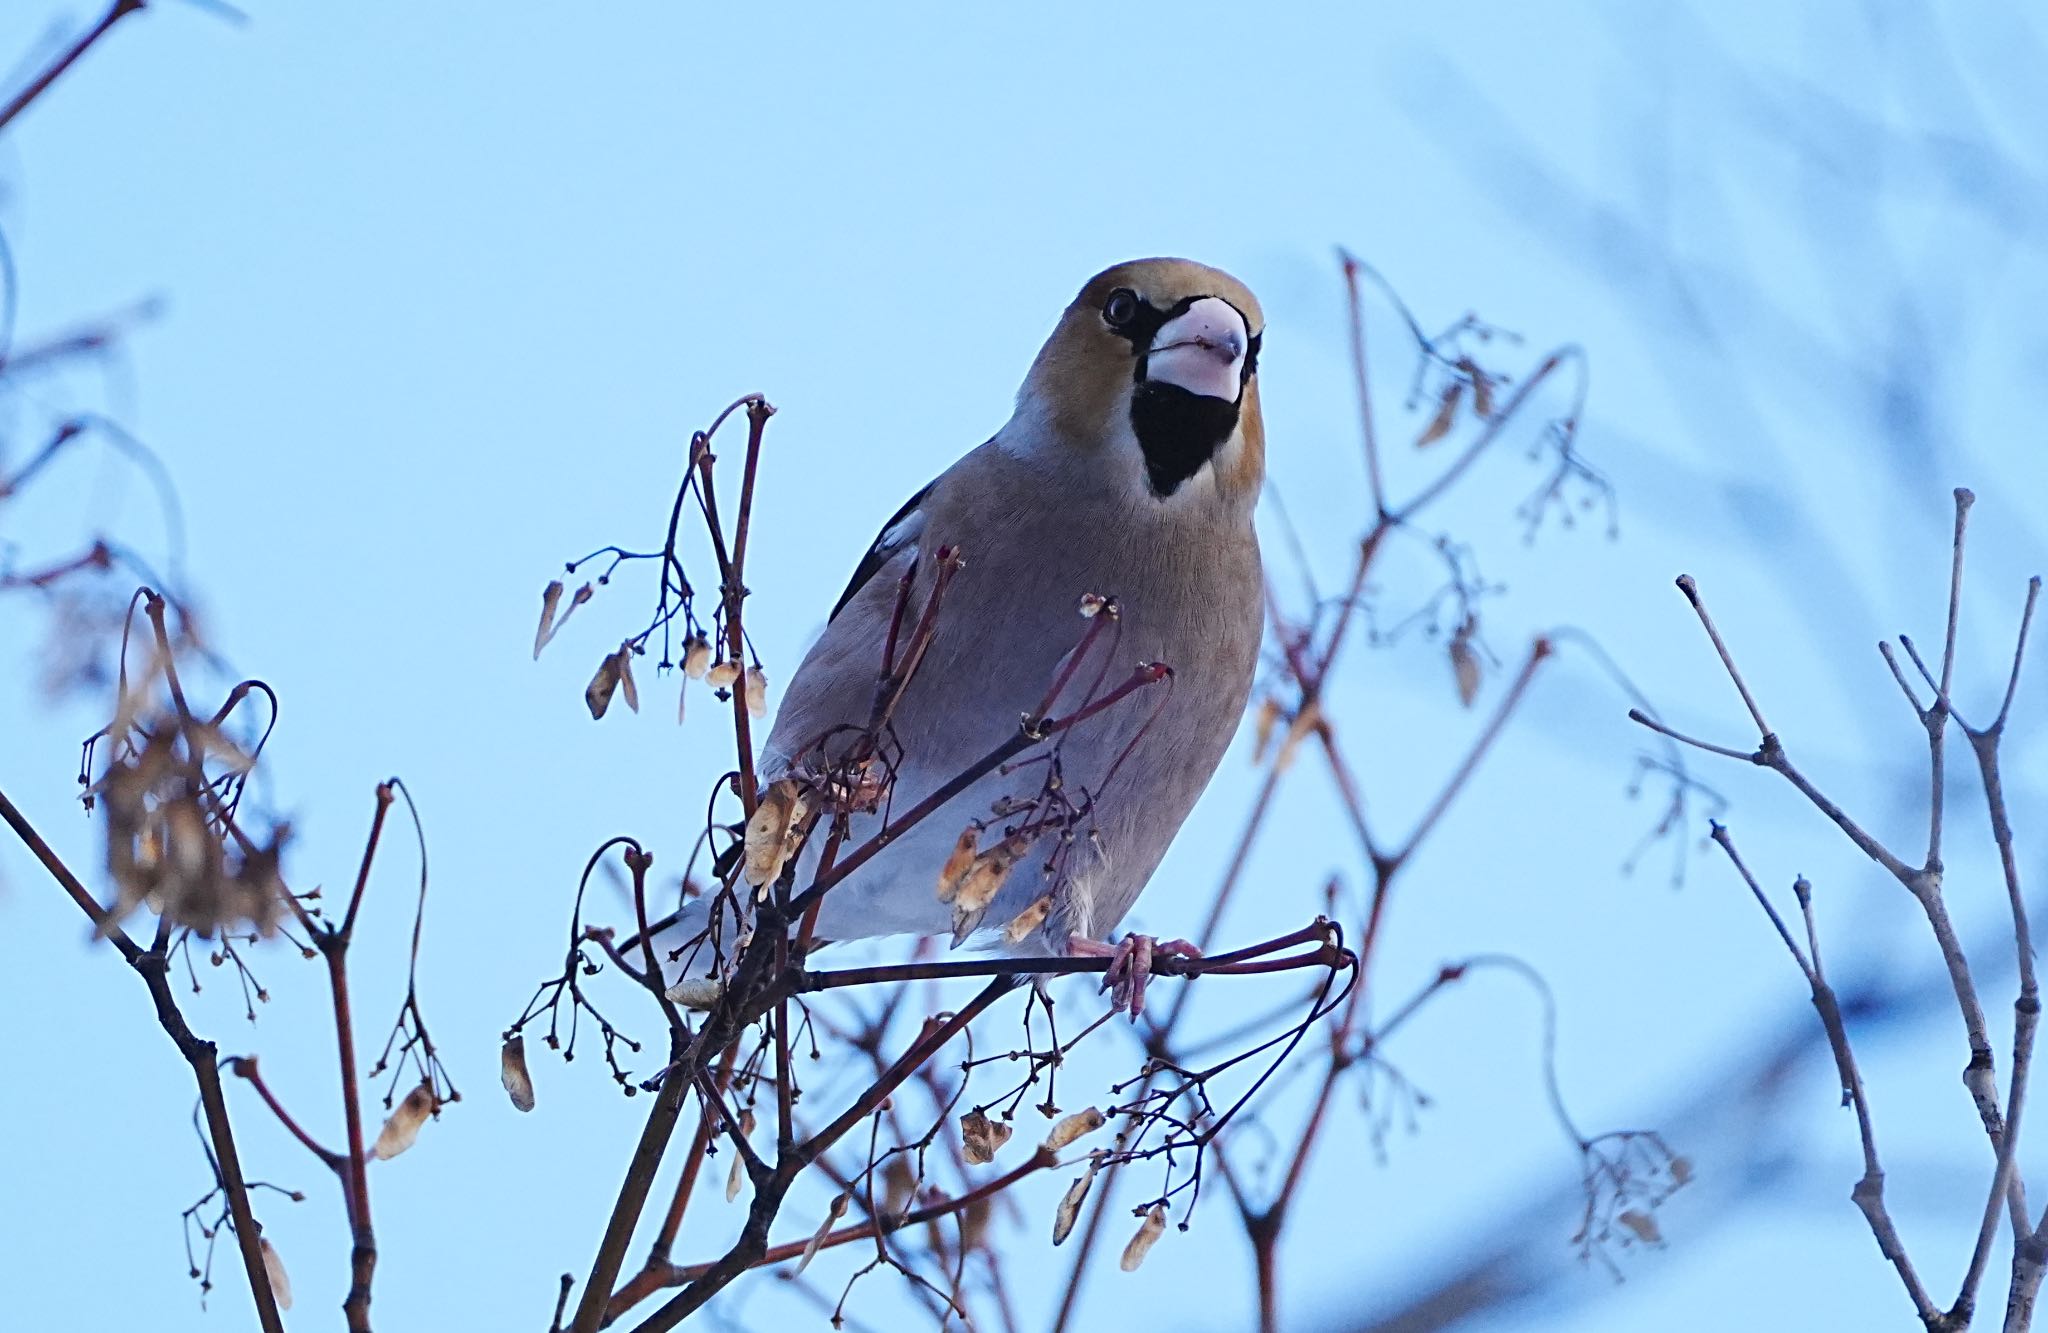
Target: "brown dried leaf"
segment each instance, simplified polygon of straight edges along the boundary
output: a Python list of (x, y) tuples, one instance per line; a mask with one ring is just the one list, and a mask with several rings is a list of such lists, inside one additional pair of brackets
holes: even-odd
[(1489, 420), (1494, 416), (1493, 379), (1474, 361), (1468, 356), (1461, 356), (1456, 362), (1456, 367), (1470, 380), (1473, 396), (1473, 408), (1475, 415), (1483, 421)]
[(601, 719), (607, 710), (620, 680), (620, 662), (617, 654), (607, 654), (601, 662), (596, 672), (586, 688), (585, 697), (586, 703), (594, 720)]
[(1662, 1243), (1661, 1232), (1653, 1216), (1638, 1209), (1628, 1209), (1618, 1214), (1616, 1221), (1630, 1232), (1642, 1243), (1655, 1246)]
[(523, 1036), (515, 1035), (505, 1040), (501, 1053), (501, 1081), (515, 1108), (522, 1112), (531, 1112), (535, 1106), (535, 1091), (526, 1059)]
[(968, 1163), (980, 1165), (991, 1162), (996, 1154), (1012, 1135), (1014, 1129), (1008, 1122), (1000, 1120), (991, 1121), (979, 1107), (960, 1117), (964, 1154)]
[(1416, 440), (1415, 447), (1424, 448), (1444, 438), (1452, 430), (1465, 386), (1463, 380), (1452, 380), (1442, 391), (1435, 414)]
[(1145, 1215), (1140, 1227), (1124, 1248), (1119, 1266), (1123, 1272), (1137, 1271), (1149, 1251), (1164, 1232), (1166, 1221), (1165, 1206), (1156, 1204)]
[(370, 1156), (382, 1160), (392, 1160), (415, 1144), (422, 1127), (437, 1109), (438, 1103), (432, 1088), (427, 1082), (423, 1082), (410, 1091), (386, 1119), (370, 1151)]

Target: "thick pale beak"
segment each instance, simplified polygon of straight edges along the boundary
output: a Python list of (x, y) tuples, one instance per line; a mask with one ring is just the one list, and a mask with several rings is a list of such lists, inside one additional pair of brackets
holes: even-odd
[(1147, 358), (1146, 380), (1175, 385), (1193, 394), (1235, 402), (1241, 390), (1243, 362), (1250, 337), (1243, 316), (1228, 302), (1216, 297), (1203, 297), (1158, 329)]

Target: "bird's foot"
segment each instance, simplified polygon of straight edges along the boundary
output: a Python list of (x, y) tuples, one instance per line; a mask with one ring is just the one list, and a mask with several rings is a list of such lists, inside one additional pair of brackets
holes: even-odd
[(1157, 956), (1200, 958), (1201, 950), (1183, 938), (1160, 942), (1151, 936), (1133, 933), (1114, 944), (1077, 934), (1069, 937), (1068, 948), (1070, 956), (1106, 957), (1111, 960), (1105, 972), (1102, 988), (1112, 993), (1112, 1012), (1127, 1011), (1134, 1023), (1143, 1011), (1145, 993)]

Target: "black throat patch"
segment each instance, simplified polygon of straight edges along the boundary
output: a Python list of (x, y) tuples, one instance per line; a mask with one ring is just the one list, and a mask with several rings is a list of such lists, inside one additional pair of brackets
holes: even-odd
[(1235, 430), (1239, 416), (1239, 402), (1194, 393), (1173, 384), (1140, 381), (1134, 388), (1130, 420), (1144, 456), (1151, 489), (1162, 499), (1170, 496), (1221, 448)]

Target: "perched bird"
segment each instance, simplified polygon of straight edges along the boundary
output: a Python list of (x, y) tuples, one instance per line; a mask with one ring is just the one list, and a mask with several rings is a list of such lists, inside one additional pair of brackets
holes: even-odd
[[(1023, 953), (1114, 953), (1109, 982), (1135, 1017), (1155, 943), (1144, 936), (1107, 944), (1218, 766), (1249, 697), (1262, 630), (1263, 578), (1252, 513), (1262, 484), (1264, 443), (1256, 380), (1264, 319), (1252, 294), (1230, 275), (1183, 259), (1146, 259), (1115, 266), (1087, 281), (1031, 365), (1008, 423), (919, 492), (884, 526), (786, 690), (758, 766), (764, 782), (788, 774), (826, 775), (865, 745), (889, 776), (887, 796), (871, 813), (851, 815), (839, 860), (1039, 716), (1071, 715), (1128, 680), (1140, 662), (1171, 670), (970, 786), (861, 864), (821, 898), (815, 937), (834, 940), (901, 934), (966, 936), (1003, 927), (1008, 946)], [(694, 899), (660, 940), (698, 977), (714, 972), (750, 892)], [(878, 737), (870, 729), (887, 645), (907, 643), (944, 559), (950, 568), (923, 655)], [(821, 825), (796, 863), (795, 889), (812, 883), (826, 838)]]

